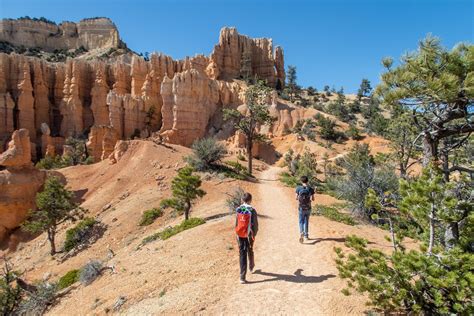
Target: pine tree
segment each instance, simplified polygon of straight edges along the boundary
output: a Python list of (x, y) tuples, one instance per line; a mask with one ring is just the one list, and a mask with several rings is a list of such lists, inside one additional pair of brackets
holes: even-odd
[(421, 42), (417, 52), (406, 55), (398, 67), (392, 68), (393, 59), (385, 58), (383, 63), (387, 70), (382, 76), (382, 81), (377, 90), (378, 94), (383, 97), (383, 102), (394, 109), (411, 110), (414, 124), (419, 128), (423, 146), (423, 163), (425, 167), (433, 159), (438, 160), (440, 142), (445, 138), (455, 135), (464, 135), (474, 132), (474, 125), (472, 107), (474, 100), (474, 45), (468, 45), (460, 44), (450, 51), (443, 48), (437, 38), (429, 36)]
[[(348, 286), (368, 295), (370, 304), (385, 312), (394, 313), (400, 312), (409, 314), (442, 315), (450, 314), (471, 315), (474, 311), (472, 300), (474, 293), (474, 274), (472, 268), (474, 264), (474, 255), (472, 246), (474, 242), (473, 226), (474, 222), (472, 197), (469, 189), (472, 184), (463, 180), (446, 185), (443, 181), (441, 169), (431, 165), (424, 169), (421, 177), (413, 181), (401, 181), (401, 201), (398, 206), (403, 215), (411, 219), (419, 225), (421, 232), (418, 236), (423, 243), (419, 250), (407, 250), (403, 245), (404, 232), (400, 227), (396, 233), (393, 250), (391, 254), (367, 247), (367, 241), (354, 235), (347, 238), (346, 245), (355, 252), (347, 257), (340, 248), (335, 248), (338, 255), (336, 262), (341, 277), (348, 279)], [(460, 239), (447, 238), (444, 228), (452, 221), (466, 221), (458, 233)], [(344, 294), (350, 294), (349, 289), (343, 289)]]
[(251, 51), (247, 49), (246, 48), (242, 54), (240, 69), (240, 77), (247, 82), (250, 82), (252, 75), (253, 71), (252, 66), (252, 58)]
[(398, 115), (391, 118), (388, 128), (387, 137), (390, 141), (390, 146), (393, 150), (393, 155), (398, 165), (398, 168), (400, 172), (400, 176), (404, 179), (407, 177), (409, 168), (418, 163), (419, 153), (415, 144), (415, 141), (418, 134), (418, 130), (412, 121), (410, 113), (404, 113), (399, 115)]
[(371, 85), (369, 80), (364, 78), (361, 83), (357, 93), (358, 99), (360, 101), (362, 97), (367, 96), (371, 93), (372, 89)]
[(50, 254), (53, 256), (56, 252), (55, 238), (58, 226), (67, 221), (74, 221), (80, 218), (84, 210), (77, 205), (73, 200), (74, 194), (65, 188), (65, 187), (57, 177), (50, 177), (45, 181), (44, 190), (36, 195), (36, 200), (37, 210), (31, 211), (28, 220), (23, 224), (23, 228), (27, 231), (34, 233), (46, 231), (47, 233), (51, 248)]
[(191, 166), (187, 166), (180, 169), (176, 177), (172, 181), (171, 187), (172, 193), (172, 198), (163, 200), (160, 205), (164, 208), (170, 207), (174, 209), (180, 214), (184, 214), (186, 220), (188, 220), (193, 201), (203, 196), (207, 193), (200, 188), (202, 181), (198, 175), (193, 175), (193, 170)]
[(252, 174), (252, 151), (253, 143), (256, 141), (264, 142), (266, 139), (265, 135), (258, 133), (257, 128), (262, 125), (266, 124), (270, 124), (274, 122), (275, 118), (271, 117), (266, 103), (271, 91), (271, 89), (265, 86), (261, 80), (256, 84), (249, 87), (246, 92), (246, 98), (247, 112), (244, 114), (235, 109), (224, 109), (224, 120), (232, 120), (235, 128), (243, 133), (246, 138), (246, 144), (248, 163), (248, 170), (249, 174)]
[(289, 65), (287, 71), (287, 81), (288, 81), (287, 85), (289, 92), (290, 97), (290, 101), (293, 102), (295, 95), (298, 89), (296, 67), (294, 66)]

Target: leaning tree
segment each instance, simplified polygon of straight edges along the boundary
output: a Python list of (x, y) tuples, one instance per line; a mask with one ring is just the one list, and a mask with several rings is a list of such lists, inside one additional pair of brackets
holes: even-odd
[[(403, 57), (400, 64), (396, 67), (392, 67), (394, 61), (390, 58), (385, 58), (382, 63), (388, 71), (382, 75), (382, 81), (376, 91), (384, 103), (395, 111), (407, 111), (411, 113), (412, 121), (419, 131), (416, 141), (420, 141), (423, 152), (423, 165), (425, 166), (432, 160), (439, 161), (442, 147), (446, 145), (445, 151), (458, 147), (467, 140), (474, 129), (474, 45), (460, 44), (450, 51), (441, 46), (437, 38), (429, 36), (420, 42), (418, 50)], [(455, 165), (453, 170), (460, 170)], [(450, 141), (445, 141), (448, 137)]]

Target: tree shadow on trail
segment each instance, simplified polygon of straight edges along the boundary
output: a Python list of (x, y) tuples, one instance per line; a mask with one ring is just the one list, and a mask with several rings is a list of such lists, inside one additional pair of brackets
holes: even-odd
[(308, 240), (313, 240), (310, 242), (306, 242), (303, 244), (308, 245), (312, 245), (316, 244), (320, 242), (329, 241), (342, 242), (342, 243), (346, 241), (346, 238), (344, 237), (338, 238), (331, 237), (327, 238), (313, 238)]
[(316, 276), (306, 276), (302, 274), (303, 269), (297, 269), (292, 275), (288, 274), (279, 274), (275, 273), (265, 272), (260, 269), (254, 271), (254, 274), (257, 274), (270, 277), (272, 277), (267, 279), (256, 281), (248, 281), (249, 284), (276, 281), (282, 281), (294, 283), (320, 283), (332, 278), (336, 277), (335, 275), (331, 274)]

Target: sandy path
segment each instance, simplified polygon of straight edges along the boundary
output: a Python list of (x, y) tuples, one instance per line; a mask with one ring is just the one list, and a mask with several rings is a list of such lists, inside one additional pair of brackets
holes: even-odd
[(345, 285), (343, 281), (336, 277), (337, 273), (334, 262), (334, 253), (333, 248), (336, 244), (340, 244), (343, 240), (334, 236), (327, 228), (316, 226), (314, 217), (311, 218), (309, 233), (312, 239), (301, 245), (298, 240), (299, 236), (296, 207), (296, 202), (286, 189), (281, 187), (276, 180), (281, 169), (273, 167), (263, 173), (259, 188), (258, 201), (255, 206), (259, 212), (259, 223), (260, 229), (255, 248), (256, 266), (254, 274), (248, 274), (247, 278), (250, 283), (243, 285), (238, 284), (238, 279), (232, 280), (235, 284), (235, 291), (227, 300), (223, 300), (213, 310), (228, 314), (292, 314), (335, 315), (360, 314), (363, 310), (363, 297), (346, 297), (339, 292)]

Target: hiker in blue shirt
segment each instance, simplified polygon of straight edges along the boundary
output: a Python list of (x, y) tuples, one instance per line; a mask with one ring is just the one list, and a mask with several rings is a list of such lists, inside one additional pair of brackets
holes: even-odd
[(314, 196), (315, 192), (313, 188), (309, 186), (308, 181), (308, 177), (302, 176), (300, 180), (302, 185), (297, 186), (296, 191), (296, 198), (298, 201), (300, 236), (299, 240), (302, 244), (304, 239), (308, 240), (308, 231), (309, 217), (311, 213), (311, 201), (314, 201)]

